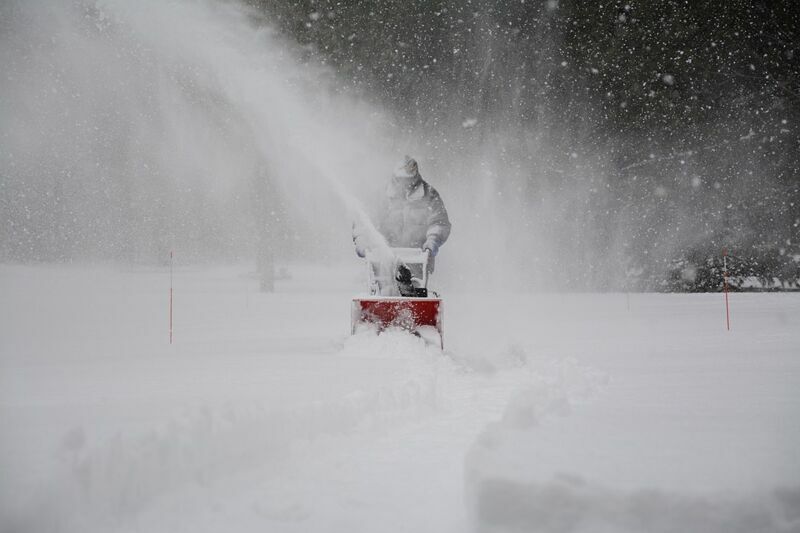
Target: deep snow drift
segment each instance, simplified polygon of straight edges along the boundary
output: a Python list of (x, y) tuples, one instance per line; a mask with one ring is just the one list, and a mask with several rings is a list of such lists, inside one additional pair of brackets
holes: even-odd
[(360, 289), (360, 265), (334, 269), (296, 265), (274, 294), (261, 294), (247, 268), (179, 267), (176, 272), (175, 345), (168, 345), (166, 303), (169, 273), (159, 269), (0, 266), (0, 504), (1, 531), (644, 531), (793, 531), (800, 527), (800, 359), (800, 299), (794, 294), (732, 295), (733, 331), (725, 331), (721, 295), (624, 295), (446, 294), (446, 353), (401, 332), (349, 338), (349, 297)]

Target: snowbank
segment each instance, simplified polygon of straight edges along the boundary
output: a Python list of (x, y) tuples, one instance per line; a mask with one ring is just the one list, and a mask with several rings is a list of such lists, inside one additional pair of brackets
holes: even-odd
[(749, 354), (745, 359), (734, 353), (705, 354), (692, 361), (651, 361), (648, 371), (609, 380), (600, 373), (571, 362), (520, 392), (509, 402), (501, 419), (486, 426), (467, 455), (465, 476), (467, 504), (478, 531), (487, 532), (639, 532), (644, 531), (753, 532), (784, 532), (800, 530), (800, 466), (797, 388), (798, 382), (795, 343), (780, 343), (773, 331), (770, 354), (759, 353), (765, 339), (740, 339), (739, 349)]

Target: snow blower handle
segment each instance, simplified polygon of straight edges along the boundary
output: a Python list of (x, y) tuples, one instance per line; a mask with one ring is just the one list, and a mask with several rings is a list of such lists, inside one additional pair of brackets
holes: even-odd
[(424, 254), (424, 261), (422, 265), (422, 281), (423, 287), (427, 288), (428, 280), (428, 266), (430, 262), (431, 256), (432, 253), (430, 249), (426, 248), (423, 250)]
[[(381, 249), (377, 250), (371, 249), (366, 250), (367, 276), (371, 294), (381, 294), (387, 296), (392, 294), (385, 294), (385, 289), (390, 289), (396, 285), (396, 275), (398, 265), (404, 265), (410, 269), (413, 266), (419, 266), (421, 278), (418, 284), (427, 289), (428, 277), (428, 266), (431, 255), (429, 251), (418, 248), (391, 248), (385, 251)], [(387, 257), (386, 251), (392, 254)]]

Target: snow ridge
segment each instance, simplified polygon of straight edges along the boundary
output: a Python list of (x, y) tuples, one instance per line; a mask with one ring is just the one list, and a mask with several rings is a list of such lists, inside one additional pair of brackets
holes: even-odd
[(704, 493), (688, 490), (679, 492), (645, 487), (627, 490), (604, 485), (569, 472), (556, 472), (551, 478), (525, 478), (535, 469), (525, 468), (544, 459), (536, 444), (547, 439), (555, 424), (601, 392), (610, 379), (606, 376), (568, 359), (554, 364), (551, 370), (536, 378), (533, 385), (517, 392), (507, 406), (501, 419), (488, 425), (478, 438), (467, 456), (466, 467), (467, 506), (477, 531), (486, 533), (559, 532), (663, 532), (694, 531), (706, 533), (800, 532), (800, 487), (779, 487), (769, 491), (743, 493), (727, 492)]

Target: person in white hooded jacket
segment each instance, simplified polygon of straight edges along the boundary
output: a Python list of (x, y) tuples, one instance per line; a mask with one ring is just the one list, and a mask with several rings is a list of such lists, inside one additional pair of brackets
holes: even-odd
[[(433, 272), (434, 260), (440, 248), (448, 239), (451, 229), (449, 218), (443, 201), (437, 191), (421, 177), (416, 160), (408, 156), (395, 169), (381, 206), (377, 228), (391, 247), (419, 248), (430, 252), (429, 271)], [(353, 238), (356, 253), (362, 258), (370, 246), (366, 232), (358, 225), (354, 225)]]

